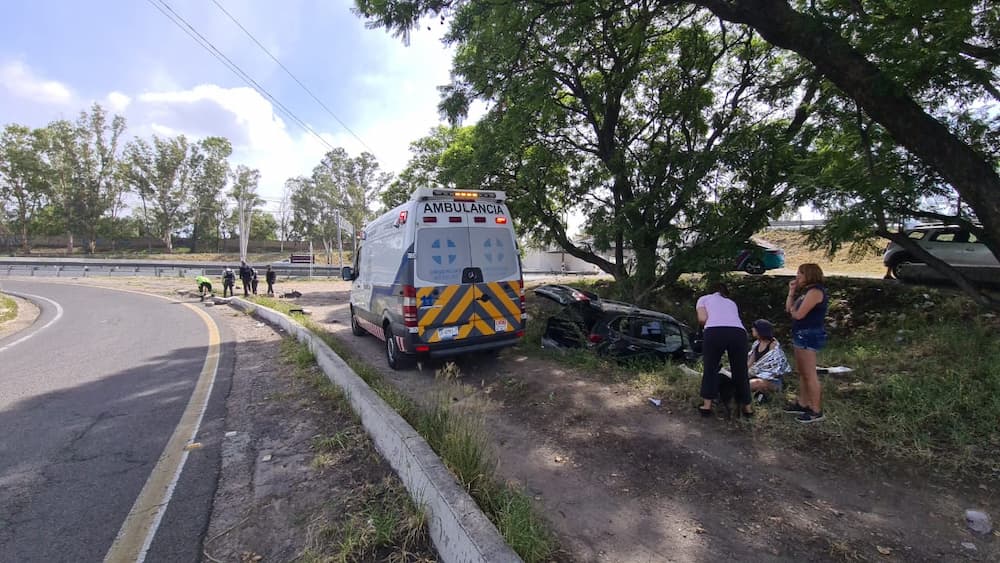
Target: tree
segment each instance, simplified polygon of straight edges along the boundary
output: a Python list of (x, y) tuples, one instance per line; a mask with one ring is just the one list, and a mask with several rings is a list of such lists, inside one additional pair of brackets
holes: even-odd
[[(1000, 100), (998, 84), (1000, 21), (990, 0), (966, 0), (942, 4), (911, 0), (892, 2), (814, 2), (779, 0), (660, 0), (655, 7), (662, 10), (688, 6), (703, 6), (725, 21), (751, 26), (772, 44), (798, 54), (856, 104), (869, 120), (881, 126), (898, 146), (915, 156), (942, 182), (954, 188), (963, 205), (954, 205), (955, 214), (942, 214), (931, 208), (917, 206), (915, 216), (938, 219), (967, 226), (1000, 257), (1000, 177), (997, 170), (997, 151), (972, 132), (997, 131), (997, 125), (975, 115), (978, 108)], [(356, 12), (368, 18), (372, 26), (385, 27), (404, 37), (420, 18), (430, 15), (453, 18), (448, 40), (459, 44), (490, 34), (492, 30), (471, 32), (468, 22), (480, 19), (484, 3), (473, 0), (419, 0), (388, 3), (358, 0)], [(538, 11), (556, 11), (567, 8), (568, 2), (522, 2)], [(622, 13), (622, 3), (601, 3), (606, 12)], [(451, 100), (477, 94), (456, 90)], [(864, 199), (864, 189), (853, 194), (855, 199)], [(909, 189), (920, 189), (928, 184), (910, 184)], [(965, 206), (969, 213), (957, 212)]]
[(44, 211), (46, 225), (50, 232), (57, 229), (67, 235), (67, 251), (72, 254), (74, 247), (74, 231), (78, 226), (76, 198), (76, 132), (73, 124), (65, 120), (58, 120), (49, 124), (39, 132), (41, 148), (40, 156), (44, 167), (44, 175), (47, 179), (50, 204)]
[[(128, 145), (126, 153), (130, 166), (128, 178), (142, 198), (144, 203), (144, 211), (152, 221), (158, 237), (164, 242), (168, 253), (172, 253), (172, 235), (184, 222), (185, 207), (188, 203), (191, 189), (192, 174), (188, 140), (182, 135), (174, 138), (164, 139), (154, 135), (152, 145), (141, 139), (137, 139)], [(147, 202), (152, 205), (150, 210), (145, 208)]]
[[(458, 44), (451, 83), (440, 106), (454, 119), (464, 114), (471, 99), (487, 99), (493, 107), (477, 128), (474, 141), (453, 142), (444, 155), (451, 176), (438, 175), (440, 180), (506, 189), (521, 231), (556, 242), (569, 253), (600, 267), (627, 286), (637, 300), (693, 265), (693, 257), (722, 257), (796, 197), (779, 164), (799, 149), (803, 122), (794, 120), (796, 92), (809, 78), (745, 28), (720, 26), (707, 12), (695, 9), (664, 8), (637, 2), (505, 3), (458, 2), (448, 37)], [(571, 208), (586, 216), (590, 245), (570, 241), (565, 216)], [(761, 135), (781, 141), (780, 147), (759, 143)], [(742, 164), (746, 169), (737, 174), (726, 165)], [(769, 109), (761, 101), (775, 102)]]
[(29, 228), (36, 210), (44, 204), (47, 190), (42, 161), (38, 155), (41, 143), (38, 133), (25, 126), (10, 124), (5, 127), (0, 140), (0, 209), (5, 209), (9, 204), (12, 208), (13, 221), (17, 229), (23, 251), (29, 252)]
[(82, 112), (76, 124), (73, 147), (71, 156), (75, 171), (73, 204), (76, 208), (75, 219), (80, 232), (86, 236), (90, 254), (96, 251), (97, 230), (100, 220), (118, 200), (125, 185), (116, 174), (120, 139), (125, 127), (125, 118), (116, 115), (108, 123), (107, 114), (101, 106), (95, 103), (89, 112)]
[(197, 252), (198, 242), (207, 236), (215, 237), (217, 229), (217, 218), (223, 205), (221, 195), (231, 173), (228, 160), (232, 153), (232, 145), (228, 139), (221, 137), (208, 137), (193, 145), (190, 156), (191, 180), (190, 219), (192, 228), (191, 235), (191, 253)]
[(276, 229), (281, 245), (280, 251), (284, 253), (284, 243), (290, 239), (293, 231), (292, 227), (294, 214), (292, 203), (292, 195), (295, 188), (295, 183), (293, 179), (287, 179), (284, 185), (281, 199), (276, 217)]
[(250, 168), (244, 165), (238, 165), (233, 173), (233, 185), (229, 195), (234, 200), (236, 208), (235, 212), (238, 219), (238, 231), (240, 238), (240, 248), (241, 260), (245, 260), (247, 246), (251, 232), (252, 218), (255, 209), (263, 205), (264, 200), (259, 197), (257, 191), (260, 178), (259, 170)]
[(922, 106), (920, 98), (930, 107), (949, 99), (962, 103), (985, 96), (998, 100), (996, 68), (1000, 65), (1000, 50), (996, 46), (1000, 31), (1000, 19), (988, 0), (955, 2), (944, 5), (933, 5), (911, 0), (894, 3), (854, 3), (812, 4), (808, 12), (796, 10), (785, 0), (694, 0), (725, 20), (750, 25), (772, 44), (796, 52), (814, 65), (818, 71), (857, 103), (872, 120), (884, 127), (896, 142), (914, 154), (956, 190), (983, 226), (967, 225), (1000, 258), (1000, 178), (996, 153), (986, 152), (958, 130), (959, 123), (937, 118)]
[[(343, 196), (341, 212), (354, 229), (360, 230), (374, 217), (373, 204), (381, 193), (389, 184), (392, 180), (392, 174), (380, 171), (380, 166), (372, 153), (364, 152), (357, 157), (349, 161), (346, 182), (343, 191)], [(352, 237), (355, 251), (357, 244), (357, 237)]]

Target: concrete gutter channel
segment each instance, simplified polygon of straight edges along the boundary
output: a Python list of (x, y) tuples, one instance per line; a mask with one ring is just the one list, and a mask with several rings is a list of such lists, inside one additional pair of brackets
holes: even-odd
[(370, 388), (345, 361), (334, 353), (322, 339), (284, 314), (239, 298), (214, 298), (214, 304), (228, 304), (282, 329), (307, 345), (315, 356), (318, 364), (330, 381), (342, 389), (378, 450), (398, 474), (416, 504), (427, 510), (429, 534), (443, 562), (517, 562), (521, 560), (446, 467), (423, 438), (395, 411)]

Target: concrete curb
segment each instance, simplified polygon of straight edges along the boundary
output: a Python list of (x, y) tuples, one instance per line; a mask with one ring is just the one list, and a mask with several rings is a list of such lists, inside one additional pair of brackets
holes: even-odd
[(394, 469), (416, 503), (427, 511), (430, 536), (443, 562), (518, 562), (522, 561), (479, 508), (421, 436), (396, 412), (376, 394), (346, 362), (334, 353), (322, 339), (284, 314), (239, 298), (230, 298), (225, 301), (217, 300), (218, 305), (226, 303), (282, 329), (307, 345), (315, 356), (317, 362), (330, 381), (342, 389), (378, 450)]

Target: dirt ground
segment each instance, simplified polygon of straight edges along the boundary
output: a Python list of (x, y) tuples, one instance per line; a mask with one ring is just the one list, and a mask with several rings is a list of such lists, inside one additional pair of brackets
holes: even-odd
[[(964, 509), (984, 509), (996, 522), (1000, 514), (1000, 485), (995, 480), (942, 482), (921, 469), (843, 459), (836, 452), (796, 452), (755, 431), (753, 422), (701, 419), (691, 406), (667, 401), (658, 409), (631, 385), (607, 382), (600, 374), (582, 372), (550, 360), (538, 359), (517, 348), (505, 351), (498, 359), (470, 357), (459, 362), (467, 390), (454, 400), (481, 403), (499, 462), (500, 477), (525, 487), (557, 535), (561, 545), (560, 561), (703, 561), (727, 559), (747, 561), (1000, 561), (1000, 534), (976, 536), (965, 528)], [(297, 303), (312, 311), (313, 318), (415, 400), (434, 396), (442, 384), (434, 379), (436, 364), (397, 373), (386, 368), (381, 342), (372, 337), (354, 337), (349, 330), (346, 282), (286, 282), (277, 289), (301, 291)], [(313, 430), (296, 431), (295, 423), (276, 424), (268, 435), (273, 452), (291, 445)], [(177, 285), (177, 280), (136, 280), (130, 285), (169, 294)], [(243, 366), (256, 365), (273, 357), (266, 347), (253, 346), (260, 355)], [(246, 491), (233, 491), (232, 503), (255, 503)], [(255, 324), (239, 334), (241, 339), (260, 340)], [(289, 497), (288, 503), (309, 506), (310, 498)], [(785, 416), (772, 408), (759, 411), (758, 416)], [(290, 492), (275, 489), (276, 500)], [(218, 550), (221, 539), (207, 546)], [(286, 551), (273, 556), (283, 561)]]
[[(754, 431), (753, 422), (701, 419), (690, 406), (666, 403), (658, 409), (630, 385), (603, 382), (599, 374), (583, 373), (548, 360), (533, 358), (516, 349), (505, 351), (498, 360), (466, 358), (459, 363), (470, 393), (488, 401), (485, 416), (492, 431), (502, 477), (525, 486), (557, 533), (567, 559), (582, 561), (699, 561), (723, 559), (769, 561), (883, 560), (887, 561), (1000, 560), (1000, 537), (976, 537), (965, 529), (964, 509), (978, 507), (997, 517), (998, 483), (938, 483), (915, 468), (876, 466), (839, 459), (835, 451), (817, 456), (787, 449)], [(372, 337), (355, 337), (350, 334), (346, 282), (323, 282), (295, 286), (304, 295), (295, 301), (313, 311), (313, 317), (415, 399), (435, 395), (434, 364), (419, 370), (393, 372), (385, 366), (381, 343)], [(774, 410), (757, 415), (786, 416)]]
[[(341, 543), (336, 530), (342, 530), (352, 516), (362, 518), (371, 495), (391, 490), (405, 491), (387, 463), (381, 459), (352, 413), (341, 405), (331, 408), (318, 398), (316, 390), (294, 375), (294, 367), (279, 360), (279, 348), (282, 337), (275, 329), (241, 313), (224, 309), (226, 323), (238, 342), (231, 390), (227, 400), (226, 435), (223, 444), (222, 468), (204, 548), (206, 560), (232, 562), (269, 561), (318, 560), (337, 554), (329, 549)], [(394, 556), (401, 562), (434, 559), (427, 539), (405, 556), (398, 552), (380, 553), (377, 560)], [(334, 437), (342, 445), (327, 455), (316, 450), (319, 439)]]

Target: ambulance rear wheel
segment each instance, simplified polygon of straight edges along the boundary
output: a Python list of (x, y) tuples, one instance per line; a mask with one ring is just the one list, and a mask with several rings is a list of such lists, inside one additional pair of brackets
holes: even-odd
[(351, 326), (352, 334), (356, 336), (363, 336), (368, 333), (360, 326), (358, 322), (352, 305), (350, 308), (350, 322)]
[(390, 368), (394, 370), (407, 369), (413, 366), (414, 361), (414, 357), (400, 351), (397, 345), (395, 337), (393, 336), (390, 324), (387, 322), (384, 326), (386, 356), (387, 362)]

